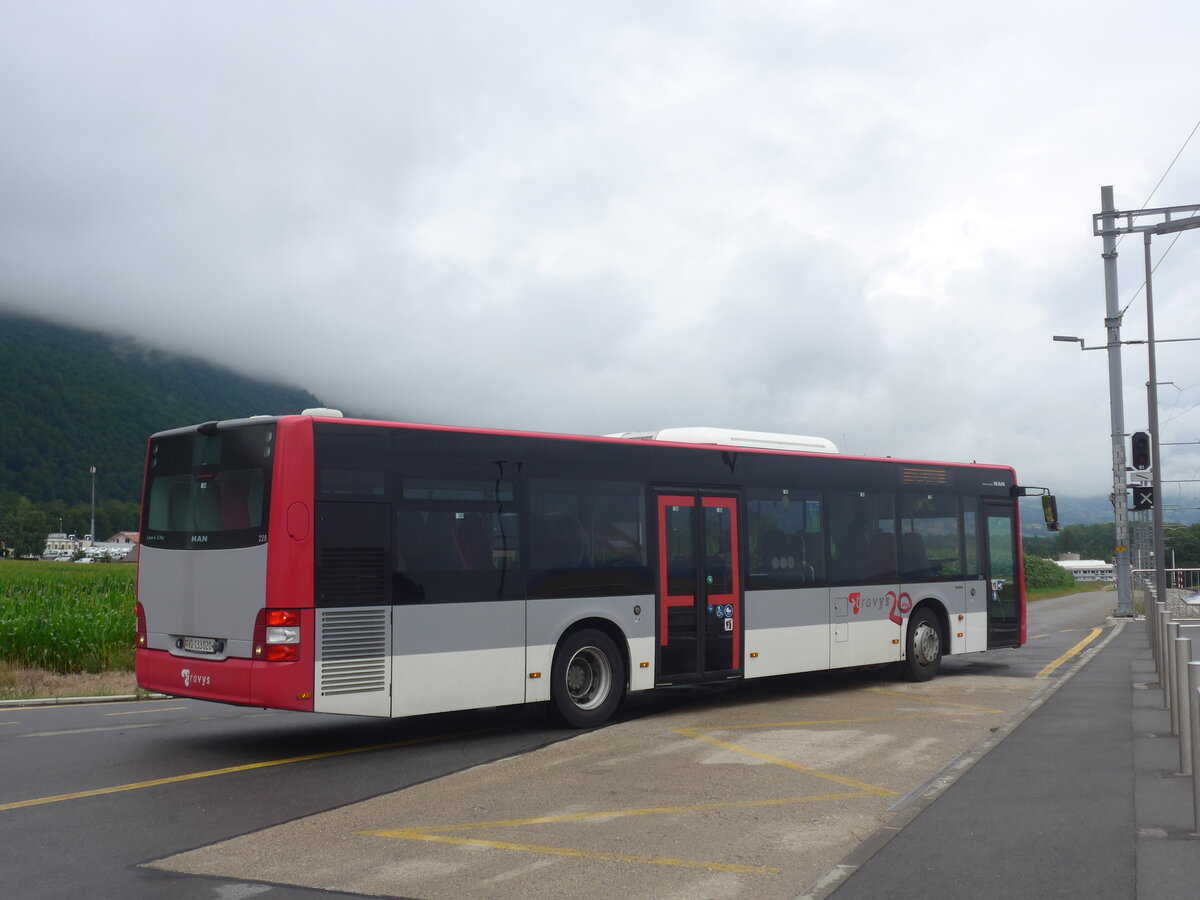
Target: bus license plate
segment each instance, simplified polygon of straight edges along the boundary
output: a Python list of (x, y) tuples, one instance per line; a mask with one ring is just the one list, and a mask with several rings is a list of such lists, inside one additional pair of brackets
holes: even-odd
[(216, 640), (211, 638), (185, 637), (183, 640), (183, 649), (189, 652), (211, 654), (216, 653)]

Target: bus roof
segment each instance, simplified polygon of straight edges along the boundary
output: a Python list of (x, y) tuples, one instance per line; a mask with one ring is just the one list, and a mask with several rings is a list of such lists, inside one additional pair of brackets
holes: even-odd
[(701, 426), (662, 429), (654, 432), (630, 432), (606, 435), (608, 437), (638, 440), (651, 440), (677, 443), (700, 444), (789, 451), (794, 452), (836, 454), (840, 452), (833, 442), (825, 438), (811, 436), (749, 431)]
[[(1016, 476), (1011, 466), (991, 463), (920, 460), (903, 457), (844, 455), (832, 441), (821, 437), (699, 426), (666, 428), (655, 431), (627, 432), (597, 435), (543, 432), (369, 419), (343, 416), (336, 410), (319, 408), (304, 411), (301, 416), (332, 425), (363, 426), (508, 436), (576, 441), (608, 441), (616, 443), (635, 442), (666, 445), (691, 445), (697, 449), (736, 448), (753, 451), (833, 456), (843, 459), (868, 460), (918, 466), (989, 469), (1009, 472), (1016, 484)], [(221, 429), (301, 417), (286, 414), (281, 416), (255, 416), (172, 429), (151, 435), (151, 440), (206, 428)]]

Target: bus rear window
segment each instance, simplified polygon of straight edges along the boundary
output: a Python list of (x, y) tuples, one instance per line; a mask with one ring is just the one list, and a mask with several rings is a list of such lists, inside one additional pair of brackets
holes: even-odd
[(267, 535), (270, 480), (274, 449), (275, 428), (273, 424), (237, 427), (204, 434), (197, 432), (172, 435), (151, 440), (142, 515), (142, 542), (148, 545), (176, 549), (228, 549), (265, 543)]

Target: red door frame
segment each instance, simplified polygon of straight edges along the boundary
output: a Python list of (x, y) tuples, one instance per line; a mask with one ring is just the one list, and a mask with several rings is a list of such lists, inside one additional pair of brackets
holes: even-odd
[[(659, 647), (665, 647), (669, 645), (668, 612), (670, 608), (691, 607), (696, 609), (698, 640), (703, 636), (705, 620), (700, 614), (708, 606), (720, 606), (732, 609), (732, 615), (722, 618), (733, 618), (732, 641), (732, 671), (742, 671), (743, 594), (741, 578), (739, 518), (739, 498), (728, 494), (709, 494), (699, 491), (693, 494), (659, 494), (657, 498), (658, 572), (658, 589), (659, 603), (657, 627), (659, 634)], [(665, 512), (668, 507), (678, 507), (727, 510), (730, 514), (731, 578), (732, 592), (725, 594), (708, 594), (706, 590), (707, 561), (702, 553), (696, 561), (696, 592), (691, 595), (671, 595), (668, 590), (669, 586)], [(696, 675), (704, 675), (698, 655)]]

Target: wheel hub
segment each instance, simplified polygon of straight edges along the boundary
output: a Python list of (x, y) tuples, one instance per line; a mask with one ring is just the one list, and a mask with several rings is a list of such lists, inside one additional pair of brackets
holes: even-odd
[(595, 647), (584, 647), (578, 651), (567, 666), (565, 677), (568, 694), (572, 702), (582, 709), (590, 709), (602, 704), (607, 697), (610, 689), (612, 674), (607, 657)]
[(921, 623), (915, 632), (913, 645), (917, 660), (922, 665), (928, 665), (936, 661), (940, 656), (940, 642), (937, 630), (927, 623)]

